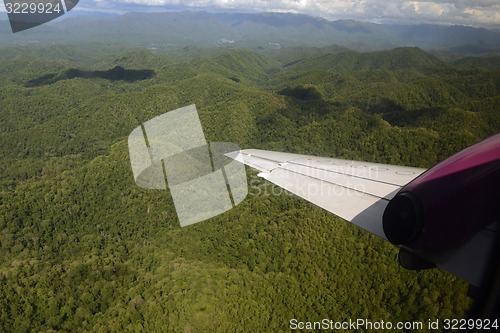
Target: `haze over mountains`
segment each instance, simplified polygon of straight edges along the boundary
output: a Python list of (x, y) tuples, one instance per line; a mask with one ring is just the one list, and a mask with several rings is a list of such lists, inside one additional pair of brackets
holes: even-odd
[(130, 13), (118, 16), (106, 16), (98, 15), (74, 16), (70, 15), (65, 19), (17, 34), (11, 34), (8, 21), (0, 21), (0, 45), (25, 44), (100, 42), (115, 44), (132, 44), (153, 49), (192, 46), (237, 46), (263, 50), (298, 46), (319, 47), (335, 44), (362, 51), (408, 46), (416, 46), (430, 50), (446, 50), (460, 53), (477, 54), (500, 52), (500, 31), (463, 26), (450, 26), (423, 24), (417, 25), (374, 24), (350, 20), (329, 21), (324, 19), (303, 15), (276, 13), (213, 13), (184, 11), (186, 12)]

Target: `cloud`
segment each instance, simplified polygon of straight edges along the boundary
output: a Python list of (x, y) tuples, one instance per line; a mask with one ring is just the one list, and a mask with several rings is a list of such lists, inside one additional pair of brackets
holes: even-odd
[[(459, 24), (482, 26), (500, 26), (500, 1), (496, 0), (185, 0), (94, 0), (96, 9), (108, 6), (116, 10), (122, 6), (125, 12), (132, 6), (136, 8), (151, 9), (159, 10), (163, 6), (182, 6), (183, 8), (216, 9), (244, 11), (265, 11), (301, 13), (321, 17), (332, 20), (339, 19), (352, 19), (379, 22)], [(80, 1), (79, 7), (84, 5), (86, 9), (92, 9), (88, 2)]]

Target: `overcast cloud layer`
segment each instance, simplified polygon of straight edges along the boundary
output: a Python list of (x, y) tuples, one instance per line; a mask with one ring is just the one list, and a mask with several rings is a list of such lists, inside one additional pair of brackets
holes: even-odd
[(146, 11), (150, 10), (159, 11), (172, 6), (183, 6), (188, 8), (197, 9), (229, 10), (251, 12), (286, 12), (306, 14), (325, 18), (330, 20), (349, 19), (385, 23), (419, 23), (458, 24), (478, 26), (493, 26), (500, 27), (500, 0), (419, 0), (415, 1), (407, 0), (185, 0), (81, 0), (74, 11), (110, 11), (120, 13), (131, 11)]

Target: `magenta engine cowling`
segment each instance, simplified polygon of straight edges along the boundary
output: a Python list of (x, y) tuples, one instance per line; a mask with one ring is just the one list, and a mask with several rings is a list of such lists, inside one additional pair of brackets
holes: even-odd
[(424, 173), (402, 188), (398, 193), (389, 203), (383, 215), (383, 228), (388, 240), (395, 244), (417, 249), (443, 249), (448, 248), (468, 239), (492, 222), (500, 218), (500, 133), (452, 156)]

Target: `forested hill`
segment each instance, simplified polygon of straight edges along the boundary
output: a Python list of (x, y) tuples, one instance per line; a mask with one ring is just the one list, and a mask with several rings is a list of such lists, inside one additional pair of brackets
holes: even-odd
[(384, 51), (379, 51), (368, 53), (352, 52), (346, 51), (333, 54), (327, 54), (321, 57), (315, 57), (297, 60), (291, 63), (286, 64), (287, 67), (293, 65), (298, 69), (308, 69), (338, 71), (374, 70), (378, 69), (385, 70), (399, 70), (408, 69), (423, 70), (428, 69), (433, 70), (437, 68), (446, 66), (445, 62), (435, 56), (425, 52), (418, 48), (400, 48)]
[(184, 48), (161, 52), (92, 44), (79, 46), (14, 47), (0, 54), (0, 332), (106, 331), (189, 332), (267, 332), (288, 331), (290, 319), (307, 320), (366, 318), (375, 321), (412, 321), (463, 317), (470, 304), (463, 281), (437, 270), (409, 273), (398, 266), (396, 248), (295, 197), (288, 195), (249, 172), (249, 197), (233, 210), (203, 223), (181, 229), (168, 191), (143, 190), (135, 186), (128, 157), (127, 136), (139, 124), (175, 108), (196, 103), (208, 141), (232, 141), (244, 148), (260, 148), (426, 167), (500, 130), (500, 74), (495, 58), (486, 61), (470, 58), (448, 63), (413, 47), (373, 53), (359, 53), (340, 48), (264, 51), (258, 53), (233, 47), (221, 49)]

